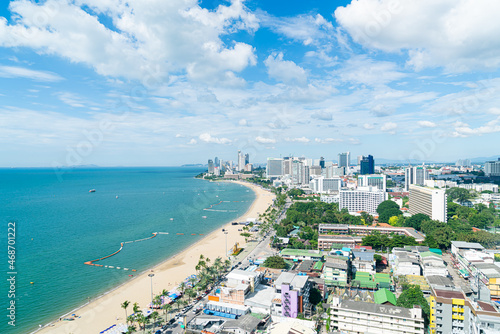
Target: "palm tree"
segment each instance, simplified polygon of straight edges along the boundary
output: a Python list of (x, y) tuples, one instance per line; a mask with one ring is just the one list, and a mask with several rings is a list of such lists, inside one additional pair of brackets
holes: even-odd
[(227, 258), (224, 262), (224, 270), (227, 272), (231, 266), (231, 261), (228, 259)]
[(134, 313), (138, 313), (140, 310), (140, 308), (137, 302), (136, 301), (133, 305), (133, 309)]
[[(146, 319), (143, 313), (139, 313), (136, 317), (136, 320), (139, 325), (139, 329), (140, 328), (142, 327), (145, 334), (145, 329)], [(142, 325), (144, 326), (141, 326)]]
[(159, 317), (159, 315), (157, 311), (153, 311), (155, 312), (152, 312), (150, 316), (153, 320), (153, 333), (156, 327), (156, 322)]
[(158, 308), (160, 307), (162, 303), (161, 297), (162, 296), (158, 295), (156, 296), (155, 296), (152, 302), (152, 308)]
[(128, 326), (126, 334), (130, 334), (136, 332), (136, 327), (132, 325), (131, 325), (129, 326)]
[(191, 277), (190, 279), (189, 277), (189, 282), (190, 282), (193, 289), (194, 289), (197, 283), (197, 277)]
[(133, 305), (133, 313), (134, 311), (133, 317), (131, 316), (133, 319), (133, 321), (136, 321), (139, 325), (138, 317), (139, 313), (143, 314), (142, 313), (141, 311), (140, 313), (140, 308), (137, 302), (136, 301)]
[(184, 291), (185, 291), (187, 287), (185, 283), (183, 282), (181, 282), (181, 284), (179, 286), (180, 289), (183, 295), (184, 295)]
[(130, 323), (129, 327), (130, 328), (128, 329), (133, 328), (134, 332), (136, 330), (134, 325), (133, 324), (135, 321), (136, 323), (136, 316), (134, 315), (129, 315), (127, 319), (127, 323)]
[(128, 305), (129, 307), (130, 302), (127, 300), (125, 300), (121, 305), (121, 307), (125, 310), (125, 314), (126, 314), (125, 318), (127, 322), (128, 325), (127, 309)]
[(164, 304), (162, 307), (163, 311), (164, 309), (165, 317), (165, 321), (168, 322), (168, 315), (172, 309), (173, 308), (171, 304)]
[(191, 288), (186, 290), (186, 294), (188, 297), (189, 303), (191, 302), (191, 298), (197, 297), (196, 296), (197, 294), (193, 288)]

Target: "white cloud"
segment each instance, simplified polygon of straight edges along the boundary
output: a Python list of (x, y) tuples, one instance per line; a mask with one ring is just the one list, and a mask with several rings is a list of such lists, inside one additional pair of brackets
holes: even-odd
[(343, 81), (369, 85), (380, 85), (399, 80), (407, 76), (408, 75), (397, 70), (397, 64), (386, 61), (375, 61), (364, 56), (355, 56), (344, 63), (344, 67), (338, 71), (338, 74)]
[(348, 140), (351, 145), (360, 145), (361, 143), (361, 141), (359, 139), (355, 138), (349, 138)]
[(188, 145), (193, 145), (197, 143), (196, 139), (192, 138), (188, 143)]
[(306, 143), (310, 142), (310, 139), (306, 138), (307, 137), (290, 138), (286, 137), (288, 138), (285, 138), (286, 141), (291, 142), (295, 142)]
[(199, 139), (207, 143), (226, 144), (230, 144), (232, 141), (230, 139), (226, 138), (221, 138), (213, 137), (208, 133), (204, 133), (199, 135)]
[(324, 17), (319, 14), (315, 15), (301, 15), (287, 18), (279, 17), (274, 17), (266, 13), (259, 12), (258, 17), (262, 26), (271, 28), (274, 32), (279, 33), (289, 38), (300, 42), (304, 45), (318, 45), (323, 40), (331, 39), (333, 34), (333, 26), (331, 22), (327, 21)]
[(268, 144), (272, 143), (272, 144), (276, 143), (276, 139), (272, 138), (267, 138), (259, 136), (258, 135), (255, 139), (256, 142), (263, 144)]
[(305, 85), (307, 82), (307, 74), (305, 70), (301, 67), (297, 65), (292, 61), (283, 60), (283, 53), (279, 52), (281, 53), (275, 54), (271, 54), (264, 62), (268, 70), (269, 77), (287, 84), (294, 84)]
[(343, 140), (342, 139), (330, 138), (315, 138), (315, 142), (325, 144), (335, 142), (343, 142)]
[(381, 130), (385, 132), (387, 132), (391, 134), (395, 134), (397, 132), (395, 131), (397, 128), (397, 124), (393, 122), (388, 122), (383, 125), (382, 124)]
[(433, 122), (429, 121), (418, 121), (417, 123), (420, 127), (429, 128), (433, 128), (437, 126), (437, 124)]
[(354, 41), (372, 49), (377, 49), (389, 52), (408, 51), (408, 64), (418, 70), (428, 67), (444, 67), (449, 71), (464, 71), (475, 68), (488, 69), (497, 69), (500, 65), (500, 41), (497, 37), (500, 30), (500, 21), (497, 16), (500, 11), (500, 2), (495, 0), (484, 0), (480, 1), (468, 0), (421, 0), (417, 1), (409, 0), (357, 0), (346, 6), (337, 8), (335, 12), (335, 17), (338, 23), (350, 34)]
[(363, 123), (363, 128), (367, 130), (370, 130), (374, 128), (374, 126), (372, 124), (366, 123), (364, 125)]
[(66, 104), (71, 105), (69, 106), (80, 108), (85, 107), (85, 104), (82, 98), (75, 94), (70, 92), (62, 92), (58, 94), (57, 94), (59, 99)]
[(55, 73), (46, 71), (39, 71), (21, 67), (9, 66), (0, 66), (0, 77), (7, 78), (14, 78), (18, 77), (30, 79), (37, 81), (50, 82), (54, 82), (63, 80), (64, 78)]
[(323, 111), (317, 111), (311, 115), (311, 118), (326, 121), (330, 121), (334, 118), (333, 117), (331, 112)]
[(458, 121), (455, 125), (455, 130), (452, 134), (452, 137), (463, 137), (476, 136), (480, 135), (493, 133), (500, 132), (500, 117), (499, 117), (487, 123), (483, 126), (476, 128), (472, 128), (467, 124)]
[[(242, 81), (234, 74), (257, 62), (253, 49), (250, 45), (228, 39), (223, 43), (221, 36), (244, 29), (253, 32), (258, 26), (258, 21), (239, 0), (235, 0), (226, 6), (221, 5), (212, 11), (201, 8), (196, 0), (153, 0), (145, 2), (141, 0), (119, 1), (107, 1), (81, 0), (74, 3), (62, 1), (48, 0), (41, 4), (20, 0), (11, 2), (9, 7), (13, 14), (14, 22), (8, 23), (6, 19), (0, 18), (0, 47), (29, 47), (39, 53), (55, 55), (90, 66), (101, 75), (139, 80), (148, 86), (157, 86), (164, 82), (173, 74), (186, 74), (193, 80), (230, 82), (232, 84)], [(101, 23), (101, 18), (79, 6), (88, 6), (96, 13), (108, 19), (114, 26), (109, 28)]]

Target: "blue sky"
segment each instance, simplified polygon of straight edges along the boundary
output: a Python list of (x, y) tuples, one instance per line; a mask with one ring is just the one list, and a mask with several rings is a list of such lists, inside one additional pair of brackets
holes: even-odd
[(175, 165), (203, 162), (215, 156), (235, 160), (237, 149), (249, 153), (251, 161), (264, 162), (266, 158), (291, 155), (334, 160), (339, 152), (350, 151), (352, 156), (372, 154), (375, 158), (438, 161), (496, 155), (500, 138), (500, 2), (493, 0), (422, 0), (292, 1), (95, 0), (52, 1), (1, 1), (0, 15), (0, 166), (66, 166), (78, 164), (93, 164), (106, 166)]

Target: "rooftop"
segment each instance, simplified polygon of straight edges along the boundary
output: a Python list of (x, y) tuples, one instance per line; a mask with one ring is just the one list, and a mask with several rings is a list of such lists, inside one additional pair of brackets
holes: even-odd
[(478, 243), (472, 243), (461, 241), (451, 241), (451, 244), (456, 247), (458, 248), (462, 248), (477, 249), (481, 250), (485, 249), (483, 246)]
[(489, 263), (478, 263), (474, 265), (474, 266), (481, 271), (481, 273), (487, 277), (488, 279), (495, 278), (500, 278), (500, 268), (493, 264)]
[(372, 303), (353, 301), (346, 300), (341, 302), (340, 307), (341, 308), (347, 309), (360, 312), (385, 315), (395, 317), (411, 319), (412, 317), (410, 310), (406, 308), (399, 307), (388, 305), (381, 305)]
[(288, 256), (307, 256), (320, 257), (322, 256), (318, 251), (312, 250), (294, 249), (284, 248), (280, 253), (283, 257), (283, 255)]
[(247, 332), (251, 332), (255, 330), (260, 322), (261, 320), (249, 314), (246, 314), (235, 320), (228, 320), (224, 325), (225, 328), (240, 328)]
[(392, 292), (387, 289), (383, 288), (384, 289), (380, 289), (374, 293), (374, 302), (377, 304), (383, 304), (387, 302), (388, 302), (395, 306), (397, 301), (395, 296)]
[(308, 280), (308, 276), (297, 275), (292, 273), (287, 272), (283, 272), (276, 281), (275, 284), (276, 287), (281, 287), (282, 284), (290, 284), (292, 289), (301, 289), (304, 287)]
[(435, 289), (434, 292), (437, 297), (452, 299), (452, 298), (459, 299), (465, 299), (463, 292), (455, 290), (451, 290)]
[(453, 287), (454, 285), (453, 281), (450, 278), (437, 275), (430, 275), (426, 277), (426, 278), (429, 284), (433, 286), (449, 287)]

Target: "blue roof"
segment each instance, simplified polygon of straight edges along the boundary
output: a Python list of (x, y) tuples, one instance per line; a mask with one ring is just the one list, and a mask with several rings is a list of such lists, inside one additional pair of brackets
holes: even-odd
[(345, 251), (350, 252), (351, 250), (351, 248), (346, 247), (342, 247), (342, 251)]
[(357, 251), (353, 251), (353, 253), (354, 257), (359, 259), (363, 261), (373, 261), (374, 259), (374, 252)]

